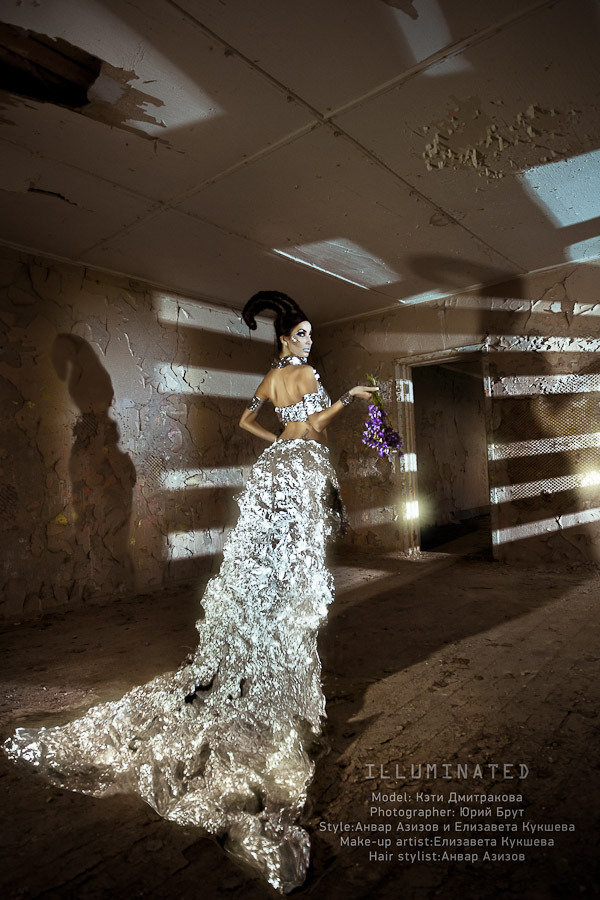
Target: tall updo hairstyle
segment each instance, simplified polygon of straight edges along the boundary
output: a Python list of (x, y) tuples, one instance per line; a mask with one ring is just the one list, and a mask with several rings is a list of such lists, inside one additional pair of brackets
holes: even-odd
[(284, 293), (276, 291), (259, 291), (248, 300), (242, 312), (242, 318), (251, 330), (256, 330), (257, 326), (255, 317), (263, 311), (268, 310), (275, 312), (274, 328), (275, 332), (275, 349), (278, 356), (282, 349), (282, 336), (288, 335), (294, 327), (307, 319), (306, 315), (294, 300)]

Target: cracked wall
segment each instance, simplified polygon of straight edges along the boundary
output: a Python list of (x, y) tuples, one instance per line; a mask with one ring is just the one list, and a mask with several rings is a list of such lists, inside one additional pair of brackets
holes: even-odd
[[(317, 335), (324, 348), (323, 379), (335, 396), (357, 383), (364, 383), (366, 373), (374, 372), (383, 386), (391, 414), (402, 422), (402, 404), (413, 400), (411, 387), (396, 381), (396, 361), (438, 354), (454, 350), (458, 359), (479, 352), (487, 368), (489, 480), (495, 558), (537, 565), (556, 563), (597, 563), (600, 559), (600, 308), (598, 297), (600, 265), (592, 263), (570, 265), (480, 290), (330, 326)], [(409, 473), (419, 459), (390, 462), (373, 457), (360, 441), (365, 409), (355, 402), (331, 434), (340, 458), (340, 473), (354, 531), (345, 540), (360, 548), (408, 548), (410, 508)]]
[(234, 496), (262, 445), (237, 427), (239, 415), (271, 359), (270, 329), (250, 340), (236, 313), (168, 295), (146, 285), (2, 248), (0, 252), (0, 311), (4, 333), (0, 364), (3, 435), (0, 466), (0, 515), (5, 530), (1, 550), (3, 615), (14, 618), (98, 597), (117, 598), (135, 591), (151, 592), (167, 585), (194, 580), (208, 571), (236, 514)]

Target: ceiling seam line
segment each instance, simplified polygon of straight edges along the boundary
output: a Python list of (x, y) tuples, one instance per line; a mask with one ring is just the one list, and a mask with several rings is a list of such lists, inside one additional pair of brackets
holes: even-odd
[(342, 128), (330, 123), (335, 128), (336, 136), (342, 137), (366, 156), (375, 164), (399, 182), (411, 192), (438, 212), (444, 215), (450, 222), (463, 230), (482, 246), (486, 248), (522, 272), (526, 272), (525, 268), (493, 247), (464, 225), (451, 214), (391, 168), (372, 151), (367, 148)]
[(353, 108), (365, 100), (372, 99), (381, 93), (385, 93), (445, 58), (455, 55), (467, 47), (475, 44), (535, 12), (546, 7), (556, 5), (565, 0), (537, 0), (524, 10), (520, 10), (498, 23), (488, 26), (475, 34), (463, 39), (445, 50), (441, 50), (422, 61), (395, 78), (377, 87), (356, 101), (352, 101), (334, 111), (323, 113), (265, 69), (257, 64), (216, 32), (201, 22), (191, 13), (182, 7), (174, 0), (165, 0), (168, 4), (189, 20), (207, 36), (215, 40), (276, 87), (291, 97), (322, 122), (327, 122), (334, 116)]
[(188, 214), (183, 210), (176, 209), (177, 205), (198, 193), (206, 187), (218, 181), (241, 168), (262, 158), (296, 140), (315, 128), (315, 123), (310, 123), (271, 145), (262, 148), (250, 157), (234, 165), (215, 176), (211, 176), (193, 188), (176, 195), (164, 201), (154, 201), (154, 206), (136, 221), (115, 232), (92, 245), (85, 248), (85, 252), (90, 252), (119, 236), (126, 234), (137, 225), (150, 220), (166, 210), (173, 210), (178, 213)]
[(319, 121), (309, 123), (270, 144), (263, 147), (244, 159), (217, 173), (206, 178), (197, 185), (178, 195), (174, 198), (165, 202), (165, 204), (179, 203), (200, 192), (206, 187), (215, 183), (240, 169), (266, 157), (272, 153), (294, 142), (322, 125), (327, 124)]
[[(271, 146), (263, 148), (248, 158), (205, 180), (193, 188), (165, 201), (156, 201), (159, 205), (137, 220), (87, 248), (86, 252), (93, 250), (121, 235), (126, 234), (135, 226), (151, 219), (163, 210), (170, 209), (201, 191), (207, 186), (218, 181), (242, 167), (263, 158), (281, 147), (298, 139), (314, 129), (315, 123), (311, 122)], [(218, 41), (287, 95), (292, 97), (304, 108), (316, 117), (318, 123), (326, 125), (334, 124), (333, 118), (340, 110), (327, 114), (323, 114), (277, 79), (247, 57), (209, 28), (199, 21), (190, 13), (173, 0), (166, 2), (206, 34)], [(427, 59), (432, 60), (436, 56), (443, 58), (459, 51), (463, 44), (474, 43), (479, 36), (485, 37), (531, 13), (545, 6), (554, 5), (562, 0), (541, 0), (500, 23), (489, 27), (456, 45), (458, 49), (440, 53)], [(378, 164), (412, 190), (418, 193), (420, 197), (456, 224), (461, 223), (390, 169), (358, 141), (344, 132), (349, 140)], [(389, 83), (377, 89), (373, 93), (340, 109), (344, 111), (359, 105), (366, 100), (393, 89), (394, 84)], [(470, 230), (461, 226), (468, 233), (493, 252), (520, 270), (523, 268), (474, 235)], [(420, 71), (427, 67), (425, 59), (418, 69)], [(413, 67), (409, 75), (417, 74), (417, 67)], [(407, 73), (403, 73), (397, 80), (399, 84)], [(132, 191), (133, 196), (149, 199)], [(115, 184), (107, 179), (110, 184)]]
[[(244, 166), (257, 161), (286, 145), (287, 141), (283, 138), (281, 143), (273, 147), (264, 148), (253, 157), (223, 172), (218, 179), (209, 178), (200, 186), (166, 201), (160, 201), (150, 210), (142, 216), (105, 238), (85, 248), (83, 252), (88, 253), (121, 236), (128, 234), (138, 226), (153, 219), (161, 213), (170, 210), (179, 214), (188, 215), (192, 218), (226, 233), (232, 233), (239, 238), (256, 243), (246, 236), (233, 231), (201, 217), (175, 207), (180, 203), (201, 191), (203, 187), (214, 182)], [(332, 131), (335, 137), (342, 137), (360, 153), (415, 195), (434, 210), (447, 218), (449, 222), (460, 228), (475, 241), (521, 273), (526, 273), (525, 267), (505, 255), (465, 226), (450, 213), (396, 172), (374, 153), (334, 122), (327, 122), (322, 125)], [(314, 129), (312, 125), (294, 133), (294, 140), (301, 138)], [(265, 245), (257, 244), (264, 249)]]
[(207, 36), (221, 44), (225, 49), (238, 58), (277, 88), (296, 101), (322, 122), (326, 120), (321, 112), (307, 101), (266, 70), (254, 62), (237, 48), (201, 22), (191, 13), (182, 7), (174, 0), (166, 0), (167, 4), (174, 8), (182, 15), (189, 20)]
[(438, 51), (399, 75), (385, 83), (376, 87), (359, 98), (354, 99), (336, 109), (324, 115), (326, 119), (332, 119), (358, 108), (363, 104), (379, 97), (402, 85), (430, 67), (445, 59), (452, 58), (468, 48), (483, 42), (508, 27), (526, 17), (546, 7), (556, 5), (565, 0), (539, 0), (525, 9), (517, 12), (498, 23), (493, 24), (445, 49)]
[[(450, 222), (464, 231), (477, 243), (486, 248), (521, 273), (526, 273), (525, 267), (503, 254), (477, 235), (425, 194), (392, 169), (371, 151), (333, 122), (324, 123), (324, 126), (334, 132), (335, 137), (343, 137), (358, 151), (433, 209), (447, 218)], [(200, 187), (170, 200), (159, 203), (145, 214), (107, 237), (85, 248), (82, 252), (89, 253), (120, 236), (127, 235), (138, 226), (153, 219), (161, 213), (170, 210), (180, 215), (186, 215), (227, 234), (233, 234), (240, 239), (270, 251), (275, 250), (261, 243), (254, 241), (246, 235), (234, 231), (202, 217), (178, 208), (174, 206), (203, 189)], [(272, 150), (276, 150), (286, 145), (283, 143), (266, 151), (261, 151), (241, 165), (247, 165), (264, 157)], [(222, 177), (235, 170), (241, 166), (235, 166), (223, 173)], [(312, 128), (296, 134), (296, 139), (305, 135)], [(214, 179), (208, 179), (204, 184), (211, 184)]]

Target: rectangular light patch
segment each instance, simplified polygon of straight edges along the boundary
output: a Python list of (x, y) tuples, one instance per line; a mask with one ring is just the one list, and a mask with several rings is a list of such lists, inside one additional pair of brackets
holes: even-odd
[(508, 459), (556, 453), (561, 452), (600, 447), (600, 431), (587, 434), (581, 434), (539, 439), (526, 441), (519, 441), (502, 444), (491, 444), (488, 449), (489, 460), (496, 460)]
[(158, 367), (158, 389), (161, 394), (193, 394), (223, 397), (248, 399), (254, 396), (256, 390), (265, 375), (259, 373), (251, 374), (194, 366), (184, 366), (177, 364), (166, 364)]
[(162, 485), (168, 491), (181, 491), (189, 489), (223, 487), (242, 487), (247, 479), (250, 467), (213, 467), (205, 470), (171, 470), (163, 474)]
[(593, 373), (582, 375), (570, 374), (534, 376), (517, 376), (503, 377), (492, 383), (491, 389), (493, 397), (498, 398), (510, 396), (542, 396), (548, 394), (568, 394), (600, 392), (600, 374)]
[(569, 528), (600, 521), (600, 508), (596, 507), (567, 515), (555, 517), (493, 531), (492, 536), (493, 543), (497, 545), (503, 544)]
[(521, 483), (494, 488), (490, 492), (490, 501), (496, 504), (535, 497), (545, 494), (552, 494), (567, 490), (591, 487), (600, 483), (600, 472), (588, 472), (535, 481), (533, 482)]
[(179, 325), (185, 328), (195, 329), (248, 338), (262, 342), (273, 343), (273, 324), (264, 317), (257, 318), (257, 329), (251, 332), (242, 320), (239, 312), (211, 306), (200, 302), (196, 303), (192, 301), (157, 293), (153, 298), (158, 321), (163, 324), (172, 324)]

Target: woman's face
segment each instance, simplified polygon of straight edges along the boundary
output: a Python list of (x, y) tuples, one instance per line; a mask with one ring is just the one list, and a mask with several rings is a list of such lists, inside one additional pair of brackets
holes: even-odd
[(294, 327), (288, 336), (285, 337), (286, 342), (287, 352), (291, 355), (297, 356), (303, 359), (307, 358), (310, 352), (312, 345), (312, 330), (311, 323), (305, 320)]

